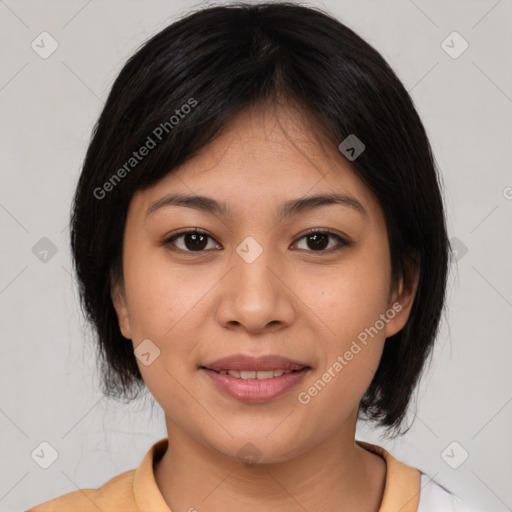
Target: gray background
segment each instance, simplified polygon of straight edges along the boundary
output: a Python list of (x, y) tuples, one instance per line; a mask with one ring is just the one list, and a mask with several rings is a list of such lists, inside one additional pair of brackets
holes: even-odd
[[(91, 336), (81, 316), (71, 269), (67, 224), (71, 198), (93, 125), (100, 112), (114, 78), (138, 45), (183, 13), (205, 3), (181, 1), (36, 1), (0, 0), (0, 49), (1, 165), (0, 212), (1, 239), (0, 296), (1, 346), (0, 457), (0, 511), (16, 511), (79, 488), (97, 487), (119, 473), (136, 467), (152, 443), (166, 435), (162, 411), (150, 399), (126, 405), (108, 401), (100, 396)], [(359, 438), (382, 445), (406, 463), (415, 466), (483, 510), (512, 511), (511, 464), (512, 387), (510, 380), (512, 310), (510, 213), (512, 208), (511, 143), (512, 79), (511, 0), (448, 1), (404, 0), (382, 1), (329, 1), (311, 3), (325, 8), (376, 47), (390, 63), (411, 94), (426, 127), (443, 176), (450, 237), (456, 237), (459, 261), (451, 271), (448, 306), (432, 365), (422, 380), (410, 417), (417, 416), (408, 434), (394, 441), (382, 440), (379, 432), (360, 428)], [(45, 60), (30, 46), (34, 40), (39, 52), (51, 50), (51, 39), (39, 35), (46, 30), (58, 44), (58, 49)], [(455, 59), (445, 51), (458, 52), (463, 42), (453, 36), (441, 44), (455, 30), (470, 44), (467, 50)], [(41, 442), (46, 441), (58, 452), (58, 457), (46, 470), (39, 466), (51, 455)]]

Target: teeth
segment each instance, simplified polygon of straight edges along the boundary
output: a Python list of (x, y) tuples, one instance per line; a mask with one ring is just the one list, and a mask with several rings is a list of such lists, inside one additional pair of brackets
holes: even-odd
[(263, 380), (281, 376), (284, 374), (288, 374), (293, 372), (291, 370), (275, 369), (277, 370), (255, 371), (249, 371), (227, 370), (221, 370), (219, 373), (237, 378), (244, 380), (252, 379)]
[(269, 370), (267, 371), (259, 371), (254, 373), (256, 373), (256, 377), (258, 380), (262, 380), (269, 379), (274, 377), (274, 372), (273, 370)]

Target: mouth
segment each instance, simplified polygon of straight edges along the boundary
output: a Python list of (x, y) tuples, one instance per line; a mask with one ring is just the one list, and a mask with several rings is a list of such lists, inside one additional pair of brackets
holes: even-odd
[(266, 402), (279, 396), (297, 385), (313, 367), (303, 363), (279, 356), (273, 355), (262, 356), (258, 358), (244, 355), (233, 355), (201, 366), (197, 368), (206, 375), (218, 391), (239, 401), (250, 403), (257, 403)]

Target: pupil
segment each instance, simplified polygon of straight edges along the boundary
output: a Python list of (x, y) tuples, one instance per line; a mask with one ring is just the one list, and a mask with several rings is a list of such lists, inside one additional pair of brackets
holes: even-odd
[[(328, 243), (324, 243), (326, 242), (328, 238), (326, 234), (313, 234), (308, 237), (309, 242), (310, 241), (315, 240), (313, 243), (313, 247), (309, 247), (311, 248), (318, 249), (322, 249), (326, 247)], [(322, 238), (322, 239), (319, 243), (318, 237)]]
[[(205, 244), (204, 243), (206, 239), (205, 235), (198, 233), (200, 234), (190, 234), (186, 235), (185, 239), (185, 243), (188, 249), (200, 249), (204, 248)], [(187, 242), (191, 240), (192, 238), (193, 242), (190, 246)], [(199, 239), (201, 236), (203, 239), (201, 242)]]

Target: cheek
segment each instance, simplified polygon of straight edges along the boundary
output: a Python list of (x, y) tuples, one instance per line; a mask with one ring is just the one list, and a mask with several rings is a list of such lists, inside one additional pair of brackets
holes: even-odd
[[(366, 328), (373, 326), (387, 309), (390, 286), (390, 262), (386, 251), (361, 249), (347, 254), (340, 263), (321, 275), (317, 272), (304, 272), (302, 278), (296, 280), (298, 289), (297, 295), (304, 297), (305, 301), (317, 315), (320, 321), (329, 328), (329, 338), (334, 340), (336, 349), (340, 350)], [(380, 330), (384, 332), (381, 325)]]
[(360, 261), (342, 276), (331, 280), (324, 290), (317, 295), (317, 307), (323, 322), (329, 326), (328, 334), (320, 339), (323, 353), (321, 362), (309, 381), (299, 390), (302, 394), (297, 397), (299, 402), (307, 411), (305, 428), (313, 432), (317, 427), (314, 418), (323, 417), (324, 421), (322, 428), (327, 432), (335, 428), (357, 410), (360, 401), (370, 384), (378, 367), (385, 341), (385, 323), (381, 315), (386, 317), (388, 289), (387, 274), (374, 265), (372, 271)]
[(213, 284), (208, 282), (213, 279), (205, 275), (203, 280), (198, 274), (198, 267), (173, 264), (162, 249), (149, 248), (132, 253), (125, 251), (125, 283), (127, 295), (129, 299), (131, 326), (134, 340), (146, 338), (153, 338), (162, 342), (171, 337), (179, 328), (180, 322), (194, 312), (195, 307), (200, 307), (200, 302), (205, 293)]
[[(149, 345), (151, 351), (157, 355), (150, 364), (145, 364), (137, 357), (137, 364), (148, 389), (165, 411), (174, 410), (184, 411), (190, 409), (190, 395), (183, 389), (190, 373), (190, 363), (194, 358), (193, 353), (196, 340), (194, 333), (199, 328), (200, 316), (205, 313), (201, 309), (201, 299), (208, 287), (208, 282), (199, 280), (172, 265), (161, 251), (149, 248), (145, 253), (141, 250), (131, 253), (127, 249), (124, 262), (125, 284), (129, 305), (130, 323), (134, 350), (137, 354), (137, 348), (143, 340), (149, 339), (154, 345)], [(205, 286), (196, 286), (199, 282)]]
[[(308, 302), (321, 320), (321, 324), (329, 328), (322, 340), (323, 357), (317, 373), (317, 383), (305, 399), (311, 398), (318, 407), (330, 407), (334, 403), (339, 404), (339, 415), (356, 406), (369, 385), (379, 364), (386, 336), (386, 326), (392, 317), (385, 312), (389, 312), (388, 299), (390, 284), (390, 263), (386, 244), (379, 250), (367, 250), (355, 251), (327, 276), (314, 286), (312, 278), (303, 282), (302, 296), (308, 297)], [(310, 290), (317, 290), (313, 295)]]

